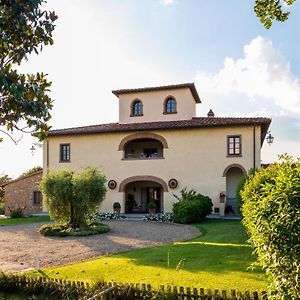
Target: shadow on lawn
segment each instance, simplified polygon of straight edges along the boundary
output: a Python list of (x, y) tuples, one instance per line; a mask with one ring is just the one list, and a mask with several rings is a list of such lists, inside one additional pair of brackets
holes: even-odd
[(131, 259), (133, 264), (147, 266), (153, 266), (175, 270), (181, 260), (185, 259), (183, 270), (191, 272), (199, 272), (203, 271), (207, 272), (216, 273), (242, 272), (249, 271), (249, 273), (264, 274), (262, 270), (257, 268), (252, 269), (251, 264), (255, 261), (255, 257), (252, 253), (253, 249), (246, 243), (247, 235), (243, 227), (239, 221), (227, 220), (206, 220), (200, 224), (194, 225), (201, 231), (201, 236), (185, 242), (177, 242), (173, 244), (157, 247), (155, 249), (143, 249), (130, 252), (123, 252), (117, 256)]
[[(250, 266), (256, 260), (252, 254), (252, 249), (246, 245), (236, 245), (212, 243), (192, 242), (186, 242), (184, 243), (178, 243), (171, 246), (163, 246), (159, 248), (151, 249), (144, 249), (131, 252), (125, 252), (118, 255), (120, 257), (131, 259), (133, 264), (137, 265), (157, 267), (171, 269), (175, 270), (178, 264), (182, 259), (186, 260), (182, 269), (191, 272), (199, 272), (203, 271), (212, 273), (216, 273), (243, 272), (248, 271), (251, 273), (263, 274), (264, 272), (259, 269), (250, 270)], [(169, 268), (168, 265), (168, 255), (169, 257)]]

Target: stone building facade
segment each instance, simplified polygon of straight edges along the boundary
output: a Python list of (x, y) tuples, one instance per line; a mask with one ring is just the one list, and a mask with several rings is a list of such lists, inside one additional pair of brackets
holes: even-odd
[(42, 171), (39, 171), (32, 174), (18, 178), (15, 180), (8, 182), (5, 186), (5, 215), (9, 216), (12, 210), (19, 208), (21, 208), (24, 214), (25, 215), (29, 215), (42, 212), (42, 194), (40, 193), (39, 186), (42, 176)]

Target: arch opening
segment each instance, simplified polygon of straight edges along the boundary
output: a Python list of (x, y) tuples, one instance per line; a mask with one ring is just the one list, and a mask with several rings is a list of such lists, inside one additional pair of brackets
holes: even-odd
[(240, 179), (244, 174), (243, 170), (240, 167), (234, 166), (228, 169), (226, 173), (226, 194), (225, 211), (225, 215), (231, 215), (236, 217), (240, 217), (240, 211), (239, 204), (237, 200), (236, 193), (237, 186), (240, 180)]
[(119, 192), (124, 192), (125, 200), (125, 213), (138, 213), (143, 214), (148, 213), (148, 204), (153, 201), (155, 205), (156, 212), (164, 212), (164, 192), (168, 191), (168, 187), (166, 183), (161, 179), (157, 177), (153, 176), (133, 176), (122, 181), (119, 187)]

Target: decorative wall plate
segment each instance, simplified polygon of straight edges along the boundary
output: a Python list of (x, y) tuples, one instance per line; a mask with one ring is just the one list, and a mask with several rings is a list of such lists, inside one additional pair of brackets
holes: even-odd
[(178, 185), (178, 181), (174, 178), (173, 178), (169, 180), (168, 184), (170, 188), (175, 189)]
[(109, 180), (108, 183), (108, 187), (111, 189), (115, 189), (117, 186), (117, 184), (115, 180)]

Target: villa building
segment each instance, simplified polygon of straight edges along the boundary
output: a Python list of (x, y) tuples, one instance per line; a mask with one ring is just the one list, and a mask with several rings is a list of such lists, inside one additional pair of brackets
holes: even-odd
[(55, 130), (51, 130), (44, 145), (44, 172), (50, 170), (69, 169), (77, 171), (89, 166), (102, 168), (108, 181), (108, 188), (105, 200), (101, 206), (101, 211), (111, 211), (113, 202), (120, 202), (123, 213), (147, 213), (147, 203), (153, 198), (158, 212), (168, 212), (172, 210), (172, 204), (177, 201), (173, 194), (179, 195), (182, 188), (192, 189), (210, 197), (214, 203), (213, 212), (224, 216), (226, 204), (235, 208), (235, 188), (240, 177), (251, 168), (260, 168), (261, 148), (272, 119), (259, 117), (253, 118), (215, 117), (211, 109), (206, 117), (196, 117), (196, 104), (202, 103), (193, 82), (159, 87), (114, 90), (113, 94), (119, 99), (119, 123), (113, 123)]

